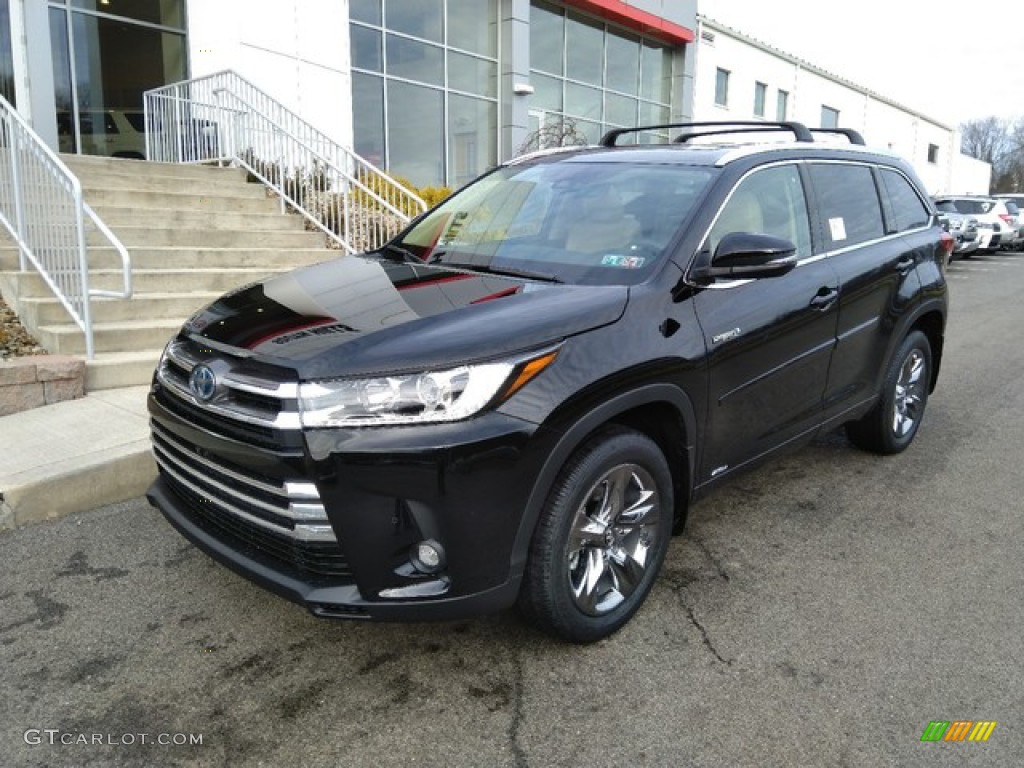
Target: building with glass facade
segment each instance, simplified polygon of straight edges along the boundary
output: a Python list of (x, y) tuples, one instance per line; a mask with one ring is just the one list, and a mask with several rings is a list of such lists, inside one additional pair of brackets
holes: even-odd
[[(568, 140), (594, 142), (609, 128), (700, 119), (798, 119), (814, 127), (837, 123), (861, 129), (871, 142), (908, 154), (934, 191), (955, 185), (954, 161), (959, 157), (956, 131), (696, 14), (698, 0), (275, 0), (274, 4), (239, 0), (0, 0), (0, 90), (55, 148), (91, 154), (139, 156), (143, 148), (142, 94), (146, 89), (231, 68), (369, 162), (417, 184), (459, 186), (501, 161), (569, 134)], [(640, 134), (634, 141), (663, 141), (668, 134)]]
[[(533, 131), (572, 128), (578, 138), (593, 141), (607, 128), (688, 118), (693, 72), (687, 59), (696, 18), (696, 0), (304, 0), (283, 0), (267, 5), (235, 0), (0, 0), (2, 30), (14, 36), (0, 36), (0, 87), (46, 138), (56, 137), (62, 151), (131, 155), (144, 90), (178, 80), (232, 68), (372, 163), (417, 183), (459, 186), (520, 149)], [(10, 40), (26, 39), (27, 50), (12, 50)]]

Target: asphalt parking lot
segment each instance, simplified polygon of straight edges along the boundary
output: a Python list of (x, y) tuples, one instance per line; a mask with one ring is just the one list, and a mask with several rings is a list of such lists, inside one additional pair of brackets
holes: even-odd
[[(525, 627), (511, 614), (448, 624), (382, 625), (325, 622), (237, 577), (192, 548), (142, 499), (0, 534), (0, 766), (515, 766), (1018, 766), (1024, 764), (1024, 348), (1024, 254), (1004, 253), (956, 263), (950, 268), (951, 312), (942, 377), (914, 446), (900, 457), (882, 458), (857, 452), (838, 432), (742, 478), (693, 507), (685, 536), (674, 541), (661, 578), (642, 612), (618, 635), (587, 648), (558, 644)], [(921, 742), (925, 727), (934, 721), (997, 721), (988, 742)]]

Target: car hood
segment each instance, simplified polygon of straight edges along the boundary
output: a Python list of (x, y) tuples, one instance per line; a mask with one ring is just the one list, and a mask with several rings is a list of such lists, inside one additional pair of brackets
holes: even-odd
[(564, 285), (349, 255), (245, 286), (218, 299), (187, 321), (182, 331), (198, 342), (235, 349), (245, 356), (295, 369), (302, 379), (422, 370), (515, 354), (618, 320), (628, 300), (627, 286)]

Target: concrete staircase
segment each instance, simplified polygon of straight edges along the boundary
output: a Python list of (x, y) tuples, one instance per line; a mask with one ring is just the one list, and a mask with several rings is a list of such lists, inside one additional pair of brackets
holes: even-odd
[[(281, 214), (278, 199), (268, 198), (262, 185), (247, 182), (241, 169), (147, 163), (142, 161), (65, 155), (63, 159), (81, 180), (86, 200), (126, 246), (132, 258), (135, 297), (131, 300), (93, 298), (92, 305), (96, 358), (87, 362), (86, 391), (148, 384), (161, 349), (189, 315), (225, 291), (275, 273), (338, 256), (341, 252), (327, 249), (324, 235), (305, 231), (301, 216)], [(84, 336), (36, 272), (18, 273), (17, 250), (7, 241), (0, 245), (0, 293), (43, 347), (56, 354), (84, 355)], [(120, 257), (113, 248), (103, 246), (99, 237), (89, 252), (91, 286), (95, 288), (121, 289)]]

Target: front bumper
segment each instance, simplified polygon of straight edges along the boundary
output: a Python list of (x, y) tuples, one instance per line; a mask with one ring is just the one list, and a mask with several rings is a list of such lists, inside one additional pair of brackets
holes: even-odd
[[(157, 384), (148, 402), (162, 471), (146, 496), (178, 531), (206, 553), (242, 575), (324, 617), (414, 621), (461, 618), (504, 609), (515, 602), (526, 552), (515, 552), (530, 493), (555, 440), (531, 423), (494, 412), (458, 424), (290, 433), (290, 440), (277, 441), (271, 436), (258, 446), (242, 437), (217, 433), (216, 424), (199, 424), (166, 406), (174, 404)], [(234, 495), (240, 485), (229, 476), (247, 478), (250, 474), (289, 486), (313, 487), (330, 529), (313, 544), (298, 536), (300, 515), (293, 526), (294, 538), (267, 533), (261, 517), (270, 518), (257, 498), (249, 508)], [(446, 567), (434, 574), (419, 573), (409, 557), (414, 545), (428, 538), (442, 545)]]

